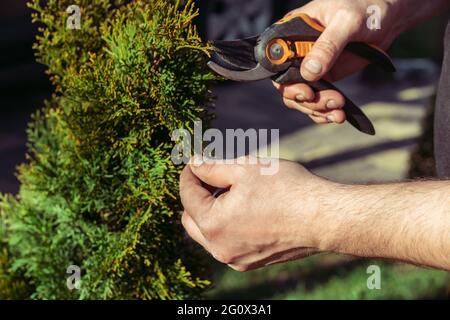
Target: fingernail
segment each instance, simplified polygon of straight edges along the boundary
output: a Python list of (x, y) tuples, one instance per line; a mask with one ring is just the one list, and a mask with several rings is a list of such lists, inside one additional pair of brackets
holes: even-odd
[(337, 105), (335, 101), (333, 100), (328, 100), (326, 104), (326, 107), (329, 109), (336, 109), (337, 107)]
[(314, 74), (320, 74), (322, 70), (322, 66), (320, 62), (317, 60), (313, 59), (306, 61), (305, 67), (308, 71)]
[(199, 155), (196, 154), (190, 159), (189, 164), (195, 166), (193, 167), (198, 167), (202, 165), (203, 163), (203, 157)]
[(303, 93), (299, 93), (296, 97), (296, 100), (300, 102), (302, 102), (306, 100), (305, 95)]
[(330, 114), (331, 115), (327, 115), (326, 119), (327, 119), (329, 123), (333, 123), (336, 122), (336, 119), (334, 115)]

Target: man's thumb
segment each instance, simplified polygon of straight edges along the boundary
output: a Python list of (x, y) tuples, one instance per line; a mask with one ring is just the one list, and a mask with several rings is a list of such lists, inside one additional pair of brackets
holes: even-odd
[(221, 188), (227, 188), (233, 185), (238, 180), (238, 176), (241, 168), (235, 164), (229, 163), (225, 161), (204, 160), (201, 156), (194, 156), (189, 163), (192, 171), (200, 180), (209, 185), (214, 187)]
[(340, 20), (339, 24), (335, 18), (332, 23), (326, 28), (304, 60), (301, 67), (301, 73), (304, 78), (309, 81), (316, 81), (320, 79), (330, 71), (337, 59), (344, 49), (350, 40), (350, 38), (353, 34), (349, 30)]

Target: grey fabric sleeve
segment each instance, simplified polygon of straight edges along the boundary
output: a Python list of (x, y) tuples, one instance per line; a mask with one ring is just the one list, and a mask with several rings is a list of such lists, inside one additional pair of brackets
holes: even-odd
[(435, 143), (435, 153), (436, 157), (438, 174), (440, 178), (450, 178), (450, 24), (449, 22), (445, 35), (445, 43), (444, 47), (445, 49), (441, 77), (439, 85), (436, 103), (435, 122), (435, 135), (434, 139)]

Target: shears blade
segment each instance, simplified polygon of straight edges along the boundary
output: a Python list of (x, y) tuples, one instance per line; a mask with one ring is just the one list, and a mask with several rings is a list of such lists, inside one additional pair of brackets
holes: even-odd
[(232, 70), (247, 70), (255, 68), (257, 64), (254, 53), (258, 40), (258, 36), (244, 39), (227, 41), (221, 40), (211, 41), (210, 43), (215, 53), (213, 59), (216, 63), (224, 67), (228, 67)]
[(230, 70), (221, 66), (213, 61), (209, 61), (208, 65), (211, 69), (220, 75), (227, 79), (235, 81), (243, 81), (241, 82), (249, 81), (253, 81), (262, 80), (273, 77), (276, 73), (271, 72), (266, 69), (261, 65), (257, 64), (255, 68), (248, 70), (238, 71), (234, 70)]

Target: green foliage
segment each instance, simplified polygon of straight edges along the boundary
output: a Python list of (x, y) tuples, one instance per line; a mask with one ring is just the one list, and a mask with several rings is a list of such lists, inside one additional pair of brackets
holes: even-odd
[[(32, 288), (21, 275), (9, 272), (9, 268), (11, 267), (11, 260), (7, 244), (8, 240), (7, 225), (6, 218), (4, 214), (6, 208), (1, 208), (4, 210), (0, 210), (0, 300), (9, 299), (26, 299), (32, 292)], [(7, 204), (8, 202), (4, 198), (2, 204)]]
[[(36, 12), (32, 18), (43, 25), (35, 47), (39, 61), (48, 66), (48, 72), (56, 89), (55, 95), (33, 119), (29, 127), (29, 162), (18, 169), (21, 188), (18, 196), (4, 196), (1, 204), (0, 237), (0, 298), (77, 299), (177, 299), (196, 297), (209, 283), (204, 277), (205, 271), (198, 258), (198, 253), (184, 242), (184, 233), (179, 223), (178, 177), (181, 168), (175, 167), (170, 158), (172, 144), (170, 133), (179, 128), (192, 129), (194, 120), (210, 118), (205, 111), (211, 102), (208, 86), (214, 77), (204, 68), (208, 49), (200, 40), (191, 22), (197, 14), (191, 0), (183, 5), (164, 0), (141, 1), (83, 0), (77, 3), (82, 9), (82, 30), (66, 30), (66, 9), (73, 1), (59, 0), (40, 1), (34, 0), (29, 5)], [(68, 290), (66, 269), (71, 265), (80, 266), (82, 274), (80, 290)], [(6, 288), (16, 283), (17, 295)]]

